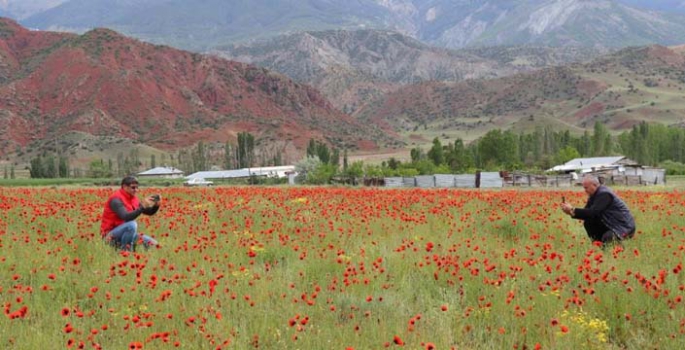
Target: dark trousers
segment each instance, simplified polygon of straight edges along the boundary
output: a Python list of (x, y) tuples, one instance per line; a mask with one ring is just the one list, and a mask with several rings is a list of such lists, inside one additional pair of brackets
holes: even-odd
[(614, 242), (620, 242), (626, 239), (630, 239), (634, 236), (635, 230), (632, 231), (625, 234), (617, 234), (610, 230), (608, 230), (601, 235), (601, 237), (596, 237), (598, 236), (591, 237), (593, 241), (601, 241), (605, 245)]

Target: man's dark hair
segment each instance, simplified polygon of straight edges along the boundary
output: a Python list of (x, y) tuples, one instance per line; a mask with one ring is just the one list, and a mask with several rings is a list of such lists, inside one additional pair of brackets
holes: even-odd
[(121, 184), (123, 186), (125, 185), (138, 184), (138, 181), (136, 177), (132, 176), (127, 176), (122, 179)]

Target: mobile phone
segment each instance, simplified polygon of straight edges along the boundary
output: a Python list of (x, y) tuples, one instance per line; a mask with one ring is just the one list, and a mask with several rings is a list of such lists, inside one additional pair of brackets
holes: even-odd
[(159, 194), (155, 194), (151, 196), (152, 200), (156, 202), (159, 202), (160, 200), (160, 196)]
[(565, 196), (562, 196), (561, 199), (562, 199), (562, 203), (566, 203), (565, 198)]

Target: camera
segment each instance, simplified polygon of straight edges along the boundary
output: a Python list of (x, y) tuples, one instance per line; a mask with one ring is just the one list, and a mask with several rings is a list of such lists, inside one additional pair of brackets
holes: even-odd
[(159, 202), (161, 198), (159, 194), (155, 194), (151, 196), (152, 200), (156, 202)]

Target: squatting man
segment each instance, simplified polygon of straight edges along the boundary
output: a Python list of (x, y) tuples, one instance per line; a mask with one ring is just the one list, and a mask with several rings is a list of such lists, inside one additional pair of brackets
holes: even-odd
[(597, 177), (587, 175), (583, 178), (582, 185), (588, 196), (587, 202), (584, 208), (575, 208), (570, 204), (563, 201), (561, 204), (561, 210), (565, 213), (573, 218), (583, 220), (584, 227), (588, 235), (593, 242), (601, 242), (603, 247), (612, 242), (619, 242), (633, 237), (636, 230), (636, 225), (633, 216), (624, 201), (606, 186), (601, 184)]
[[(157, 195), (148, 196), (139, 201), (137, 194), (139, 184), (137, 179), (132, 176), (127, 176), (122, 179), (120, 188), (109, 197), (104, 206), (101, 223), (101, 235), (106, 242), (120, 249), (124, 250), (133, 251), (139, 239), (138, 226), (135, 220), (142, 214), (149, 215), (154, 215), (159, 209), (161, 202), (161, 197)], [(155, 239), (146, 235), (142, 235), (142, 244), (146, 248), (159, 245)]]

